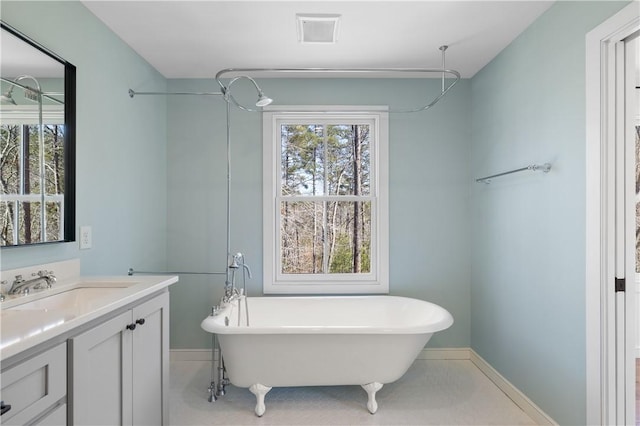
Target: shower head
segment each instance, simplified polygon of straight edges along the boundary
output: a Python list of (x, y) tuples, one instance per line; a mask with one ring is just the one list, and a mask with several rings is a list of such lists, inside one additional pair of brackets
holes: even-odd
[[(41, 102), (41, 93), (42, 93), (40, 85), (37, 79), (29, 75), (21, 75), (12, 80), (13, 81), (3, 78), (1, 80), (11, 85), (8, 91), (0, 96), (0, 100), (2, 104), (18, 105), (12, 95), (14, 88), (17, 86), (23, 89), (25, 99), (35, 102)], [(27, 86), (19, 83), (19, 82), (25, 79), (30, 79), (35, 83), (34, 87)]]
[(267, 96), (261, 91), (260, 90), (258, 101), (256, 102), (256, 106), (260, 107), (264, 107), (272, 103), (274, 99), (272, 99)]
[(2, 104), (14, 105), (18, 105), (15, 101), (12, 96), (12, 87), (10, 90), (0, 96), (0, 100)]
[(255, 104), (258, 107), (264, 107), (272, 103), (273, 99), (267, 97), (254, 79), (245, 75), (241, 75), (234, 78), (228, 83), (226, 87), (219, 82), (222, 87), (222, 91), (225, 97), (225, 100), (233, 102), (237, 106), (245, 110), (251, 110), (244, 107), (237, 102), (231, 95), (230, 90), (232, 85), (237, 81), (241, 79), (245, 79), (250, 81), (258, 92), (258, 99)]

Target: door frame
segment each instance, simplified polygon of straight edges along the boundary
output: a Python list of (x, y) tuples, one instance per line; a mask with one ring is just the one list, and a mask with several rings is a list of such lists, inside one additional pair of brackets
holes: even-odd
[[(586, 390), (587, 424), (624, 424), (624, 419), (617, 419), (616, 359), (616, 294), (614, 285), (616, 266), (616, 213), (615, 209), (616, 187), (616, 142), (620, 113), (616, 114), (616, 107), (621, 101), (616, 88), (616, 45), (640, 28), (639, 2), (632, 3), (594, 29), (586, 35), (586, 285)], [(629, 279), (628, 283), (634, 283), (634, 279)]]

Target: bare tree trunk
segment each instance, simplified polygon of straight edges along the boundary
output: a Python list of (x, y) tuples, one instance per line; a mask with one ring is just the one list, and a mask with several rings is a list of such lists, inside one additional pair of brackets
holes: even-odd
[(53, 176), (55, 188), (55, 193), (58, 194), (64, 193), (61, 187), (60, 170), (60, 158), (58, 148), (59, 139), (58, 136), (58, 126), (54, 124), (53, 131), (53, 140), (52, 144), (53, 148), (54, 156), (53, 155), (54, 171)]
[[(336, 221), (337, 223), (338, 202), (334, 202), (333, 212), (332, 219), (332, 223), (329, 229), (331, 233), (331, 241), (330, 243), (328, 264), (330, 269), (333, 261), (337, 239), (337, 234), (338, 236)], [(342, 171), (339, 176), (337, 182), (336, 187), (337, 188), (340, 188), (342, 180), (344, 176), (344, 171)], [(336, 189), (336, 194), (338, 190)], [(330, 272), (328, 270), (326, 273)]]
[[(23, 162), (24, 184), (22, 194), (30, 194), (30, 133), (28, 125), (23, 125), (23, 139), (24, 153)], [(24, 243), (32, 243), (31, 210), (31, 202), (24, 202)]]

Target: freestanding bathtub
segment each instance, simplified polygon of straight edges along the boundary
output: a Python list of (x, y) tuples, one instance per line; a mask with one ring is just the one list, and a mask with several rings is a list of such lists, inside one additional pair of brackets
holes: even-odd
[(449, 312), (437, 305), (421, 300), (392, 296), (347, 296), (333, 297), (251, 297), (234, 301), (216, 314), (205, 318), (200, 325), (203, 329), (217, 335), (230, 382), (235, 386), (248, 388), (257, 397), (256, 414), (261, 417), (265, 411), (264, 396), (273, 387), (340, 385), (361, 385), (368, 394), (367, 408), (373, 414), (377, 409), (375, 394), (383, 385), (399, 379), (407, 370), (433, 334), (452, 326), (453, 319)]

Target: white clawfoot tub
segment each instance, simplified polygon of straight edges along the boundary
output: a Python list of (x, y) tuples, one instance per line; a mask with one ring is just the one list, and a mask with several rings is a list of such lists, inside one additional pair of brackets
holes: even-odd
[[(217, 335), (230, 382), (236, 386), (248, 388), (257, 397), (256, 414), (261, 417), (265, 411), (264, 396), (273, 387), (341, 385), (361, 385), (368, 395), (367, 409), (373, 414), (377, 409), (375, 394), (384, 384), (394, 382), (404, 374), (433, 334), (452, 326), (453, 319), (449, 312), (437, 305), (421, 300), (392, 296), (358, 296), (320, 297), (251, 297), (235, 301), (223, 308), (218, 314), (205, 318), (200, 325), (203, 329)], [(241, 317), (238, 325), (238, 311)]]

